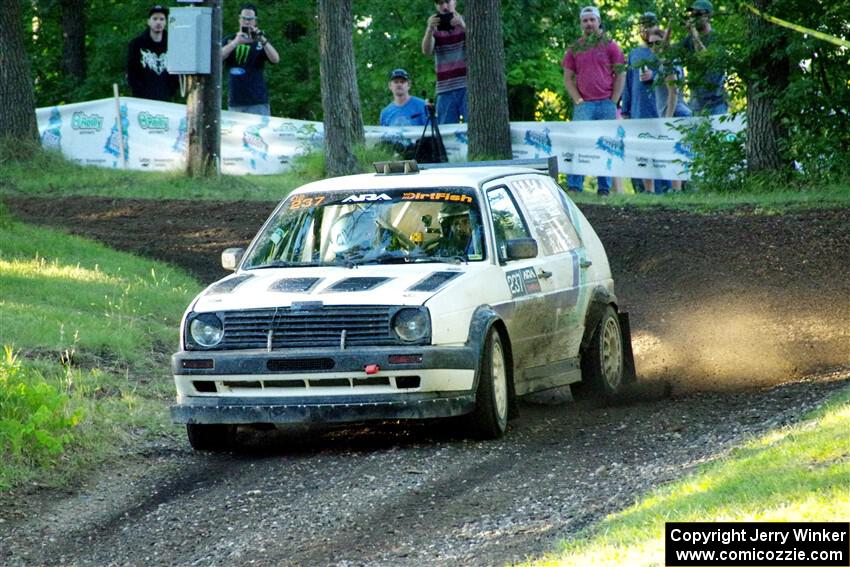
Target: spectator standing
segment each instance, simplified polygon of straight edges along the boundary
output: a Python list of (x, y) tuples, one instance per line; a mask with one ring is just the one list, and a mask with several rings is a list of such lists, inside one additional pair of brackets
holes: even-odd
[[(663, 79), (654, 81), (656, 109), (659, 116), (666, 117), (688, 117), (692, 115), (690, 108), (685, 103), (680, 91), (679, 84), (684, 80), (684, 74), (682, 68), (665, 59), (663, 53), (666, 46), (665, 34), (659, 30), (655, 30), (649, 36), (648, 42), (659, 61), (657, 68), (658, 74)], [(672, 180), (671, 184), (673, 191), (681, 191), (682, 183), (678, 180)]]
[[(580, 11), (580, 20), (583, 36), (567, 50), (562, 62), (565, 88), (574, 103), (572, 120), (615, 120), (617, 111), (617, 105), (625, 83), (625, 71), (619, 70), (617, 66), (625, 66), (625, 59), (621, 48), (601, 31), (600, 12), (595, 6), (587, 6)], [(579, 192), (583, 190), (583, 175), (569, 175), (568, 180), (568, 189)], [(609, 177), (599, 176), (597, 194), (601, 196), (608, 196), (611, 182)]]
[(380, 112), (380, 126), (425, 126), (427, 119), (426, 103), (423, 99), (410, 95), (411, 84), (409, 75), (404, 69), (398, 68), (390, 73), (388, 87), (393, 96), (393, 100)]
[(467, 72), (465, 43), (466, 37), (465, 19), (456, 11), (456, 0), (436, 0), (435, 5), (438, 13), (429, 17), (421, 46), (424, 55), (434, 55), (437, 79), (436, 86), (436, 111), (439, 124), (449, 124), (458, 123), (467, 116)]
[[(649, 34), (658, 30), (658, 18), (654, 12), (646, 12), (639, 17), (639, 35), (644, 44), (633, 48), (628, 54), (625, 86), (622, 97), (622, 118), (627, 119), (658, 118), (658, 114), (656, 108), (653, 85), (656, 58), (648, 43)], [(657, 183), (652, 179), (632, 179), (636, 191), (644, 191), (650, 193), (658, 191), (663, 192), (666, 188), (666, 182)]]
[(178, 89), (178, 79), (176, 75), (169, 74), (167, 70), (167, 38), (166, 23), (169, 9), (161, 5), (155, 5), (148, 10), (147, 29), (138, 36), (131, 40), (128, 47), (127, 64), (127, 81), (133, 97), (165, 101), (172, 101)]
[[(728, 111), (724, 86), (725, 78), (724, 72), (712, 69), (699, 69), (699, 73), (689, 67), (691, 91), (690, 108), (694, 114), (707, 114), (711, 115), (724, 114)], [(713, 6), (709, 0), (696, 0), (689, 9), (688, 30), (688, 36), (680, 43), (680, 48), (690, 53), (697, 53), (709, 49), (714, 39), (711, 24)]]
[(237, 34), (224, 38), (220, 56), (228, 70), (229, 84), (228, 110), (270, 116), (270, 108), (267, 88), (264, 76), (265, 63), (277, 64), (281, 58), (262, 30), (257, 27), (258, 8), (253, 4), (242, 4), (240, 8), (239, 23), (240, 27)]

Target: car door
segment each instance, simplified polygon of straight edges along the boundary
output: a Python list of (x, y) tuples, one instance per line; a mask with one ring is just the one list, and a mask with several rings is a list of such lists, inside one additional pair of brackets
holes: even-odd
[(543, 257), (512, 260), (507, 259), (508, 240), (532, 237), (529, 225), (510, 190), (504, 183), (485, 189), (487, 205), (493, 228), (492, 235), (496, 260), (502, 269), (511, 297), (501, 304), (493, 306), (506, 323), (511, 342), (514, 361), (517, 394), (525, 393), (522, 383), (524, 369), (544, 365), (551, 349), (548, 343), (552, 340), (553, 320), (547, 309), (544, 297), (551, 284), (538, 276), (542, 269)]
[(508, 182), (524, 211), (534, 237), (538, 243), (541, 262), (539, 276), (546, 289), (544, 298), (551, 320), (552, 336), (548, 344), (550, 348), (545, 357), (545, 361), (550, 367), (550, 374), (561, 374), (560, 378), (552, 376), (559, 381), (573, 381), (579, 379), (578, 353), (584, 329), (584, 310), (582, 306), (582, 279), (583, 265), (587, 264), (581, 239), (569, 215), (569, 210), (560, 188), (548, 177), (541, 175), (532, 175), (514, 179)]

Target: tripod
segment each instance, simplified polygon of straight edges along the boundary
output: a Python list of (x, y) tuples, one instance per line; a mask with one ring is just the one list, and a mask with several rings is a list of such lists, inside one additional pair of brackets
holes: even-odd
[(414, 151), (414, 159), (419, 163), (444, 163), (448, 161), (446, 150), (437, 123), (434, 105), (426, 100), (426, 110), (427, 116), (421, 137), (416, 143)]

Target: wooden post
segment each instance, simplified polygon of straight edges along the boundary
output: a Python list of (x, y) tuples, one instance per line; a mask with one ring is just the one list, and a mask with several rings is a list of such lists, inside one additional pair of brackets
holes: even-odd
[(211, 58), (210, 75), (192, 75), (188, 77), (187, 98), (187, 134), (188, 150), (187, 171), (191, 177), (212, 177), (220, 174), (220, 149), (221, 143), (220, 128), (221, 106), (221, 30), (222, 26), (221, 7), (221, 0), (205, 0), (200, 6), (212, 8), (211, 38)]
[(123, 167), (123, 169), (127, 169), (127, 162), (125, 150), (125, 142), (123, 132), (123, 125), (121, 113), (120, 103), (119, 88), (117, 83), (113, 83), (113, 89), (116, 111), (116, 125), (119, 143), (119, 149)]

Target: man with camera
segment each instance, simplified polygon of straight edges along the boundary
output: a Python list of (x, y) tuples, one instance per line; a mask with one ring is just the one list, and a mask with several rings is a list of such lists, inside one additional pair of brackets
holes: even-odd
[[(698, 57), (691, 57), (689, 68), (689, 83), (691, 94), (689, 105), (694, 114), (706, 114), (710, 115), (725, 114), (728, 110), (724, 85), (725, 79), (725, 72), (716, 68), (717, 62), (710, 58)], [(689, 7), (686, 19), (688, 34), (680, 44), (678, 48), (692, 54), (710, 49), (713, 38), (711, 23), (713, 7), (709, 0), (697, 0)]]
[(228, 110), (270, 116), (270, 110), (268, 94), (263, 71), (266, 61), (276, 65), (281, 58), (262, 30), (257, 27), (257, 7), (253, 4), (243, 4), (240, 9), (239, 23), (240, 31), (234, 36), (229, 36), (223, 40), (221, 54), (222, 60), (228, 70), (229, 82)]
[(451, 124), (458, 123), (467, 117), (467, 71), (465, 46), (466, 30), (464, 18), (456, 11), (456, 0), (435, 0), (437, 13), (429, 17), (421, 46), (424, 55), (434, 55), (437, 79), (436, 88), (437, 99), (436, 104), (438, 124)]

